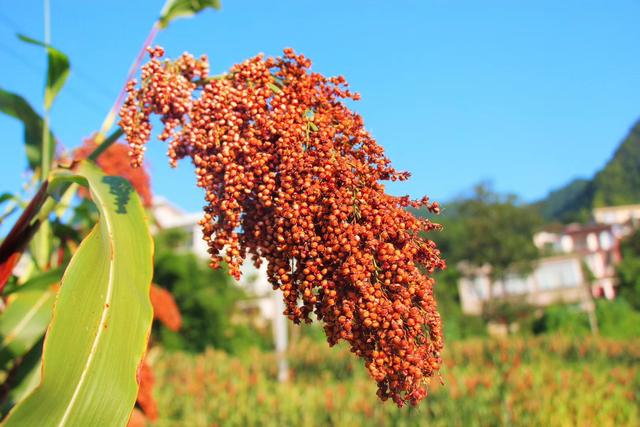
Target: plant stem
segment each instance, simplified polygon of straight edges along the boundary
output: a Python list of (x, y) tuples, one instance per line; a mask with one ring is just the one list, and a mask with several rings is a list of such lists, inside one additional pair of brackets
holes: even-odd
[[(38, 230), (33, 238), (34, 240), (33, 255), (37, 265), (42, 269), (46, 268), (50, 255), (50, 245), (51, 229), (47, 218), (44, 218)], [(48, 176), (51, 169), (52, 159), (52, 145), (55, 142), (50, 138), (49, 125), (49, 106), (47, 106), (47, 98), (45, 89), (44, 104), (44, 110), (42, 131), (41, 172), (41, 180), (44, 181)], [(44, 12), (44, 41), (47, 46), (51, 43), (50, 1), (51, 0), (44, 0), (43, 4)], [(44, 50), (47, 55), (48, 66), (49, 72), (52, 65), (50, 62), (47, 49)]]
[(152, 27), (149, 34), (145, 40), (138, 54), (130, 68), (124, 85), (121, 90), (114, 104), (105, 118), (102, 124), (101, 128), (97, 137), (98, 143), (101, 137), (103, 137), (113, 124), (115, 120), (118, 111), (123, 102), (126, 91), (126, 83), (132, 79), (135, 75), (146, 54), (147, 49), (153, 42), (160, 29), (160, 25), (157, 20)]
[[(41, 168), (41, 179), (44, 180), (48, 176), (51, 166), (52, 159), (51, 158), (51, 146), (52, 142), (49, 133), (49, 110), (46, 103), (46, 94), (43, 103), (44, 101), (44, 111), (42, 135), (42, 145)], [(44, 43), (49, 46), (51, 42), (50, 19), (50, 0), (44, 0)], [(47, 51), (45, 48), (45, 53), (48, 59)], [(50, 67), (51, 63), (47, 66)]]

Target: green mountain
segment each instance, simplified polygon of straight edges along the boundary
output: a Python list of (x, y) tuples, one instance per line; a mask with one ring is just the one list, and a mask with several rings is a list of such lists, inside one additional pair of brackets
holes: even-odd
[(590, 180), (582, 179), (575, 180), (564, 187), (552, 192), (543, 200), (536, 204), (544, 218), (548, 221), (570, 222), (575, 221), (584, 221), (589, 218), (590, 212), (594, 207), (640, 203), (640, 121), (638, 121), (627, 135), (603, 169)]

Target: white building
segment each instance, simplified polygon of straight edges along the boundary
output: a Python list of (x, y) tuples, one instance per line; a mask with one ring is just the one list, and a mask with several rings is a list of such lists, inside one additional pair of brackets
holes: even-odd
[(566, 227), (544, 230), (534, 235), (534, 243), (543, 253), (552, 254), (575, 254), (587, 268), (591, 279), (594, 296), (603, 296), (610, 299), (615, 297), (615, 266), (620, 260), (619, 244), (620, 236), (614, 224), (598, 224), (586, 225), (572, 224)]
[(640, 228), (640, 204), (635, 204), (631, 205), (627, 205), (595, 208), (593, 212), (594, 219), (597, 223), (611, 225), (615, 232), (617, 237), (622, 238), (632, 233), (634, 229)]
[(490, 277), (491, 270), (489, 266), (479, 269), (465, 269), (463, 264), (461, 270), (465, 273), (458, 283), (462, 309), (465, 314), (478, 315), (482, 313), (484, 304), (490, 300), (503, 299), (514, 299), (536, 306), (546, 306), (558, 303), (585, 303), (589, 301), (589, 296), (586, 292), (589, 288), (587, 275), (583, 268), (581, 256), (573, 255), (561, 255), (541, 259), (535, 264), (531, 273), (525, 276), (515, 275), (508, 276), (503, 280), (492, 281)]
[(586, 292), (590, 291), (593, 297), (615, 298), (615, 266), (621, 259), (619, 244), (620, 240), (631, 233), (640, 223), (640, 205), (600, 208), (594, 210), (594, 216), (598, 223), (589, 225), (572, 224), (568, 226), (553, 226), (537, 233), (533, 237), (534, 244), (545, 256), (536, 262), (531, 273), (526, 276), (512, 275), (503, 280), (492, 282), (490, 278), (490, 267), (471, 269), (461, 265), (463, 276), (459, 282), (460, 295), (463, 312), (469, 314), (480, 314), (485, 303), (491, 299), (518, 298), (532, 305), (545, 306), (556, 303), (577, 303), (588, 304), (591, 299)]

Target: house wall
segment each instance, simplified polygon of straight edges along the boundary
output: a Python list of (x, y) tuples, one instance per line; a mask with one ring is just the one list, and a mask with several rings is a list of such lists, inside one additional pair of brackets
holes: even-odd
[(587, 291), (586, 278), (582, 268), (582, 259), (576, 255), (541, 258), (529, 275), (511, 275), (503, 280), (491, 281), (489, 268), (479, 269), (473, 274), (468, 274), (459, 280), (460, 297), (463, 313), (471, 315), (478, 315), (482, 313), (483, 304), (494, 298), (521, 298), (523, 302), (538, 306), (546, 306), (557, 303), (582, 303), (588, 298)]
[(596, 222), (604, 224), (617, 225), (622, 225), (628, 223), (640, 222), (640, 204), (633, 205), (610, 207), (595, 208), (593, 214)]

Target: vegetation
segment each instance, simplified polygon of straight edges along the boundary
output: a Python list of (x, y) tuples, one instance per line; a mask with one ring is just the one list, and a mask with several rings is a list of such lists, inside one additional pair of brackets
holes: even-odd
[[(267, 265), (269, 282), (282, 292), (286, 314), (294, 323), (321, 321), (330, 344), (347, 341), (352, 352), (363, 359), (381, 400), (415, 405), (427, 395), (427, 386), (442, 366), (442, 326), (432, 288), (434, 271), (445, 267), (434, 242), (423, 235), (438, 226), (406, 209), (410, 206), (438, 213), (438, 203), (387, 194), (383, 182), (407, 180), (409, 173), (395, 171), (382, 148), (364, 127), (364, 119), (346, 105), (360, 96), (349, 90), (344, 77), (327, 77), (311, 71), (311, 60), (287, 48), (281, 58), (254, 57), (232, 67), (229, 73), (210, 77), (208, 59), (185, 54), (175, 61), (162, 60), (163, 48), (150, 46), (156, 34), (177, 17), (193, 15), (207, 7), (219, 8), (218, 1), (168, 0), (131, 71), (130, 79), (97, 134), (72, 153), (56, 149), (56, 140), (49, 127), (49, 111), (69, 74), (70, 60), (48, 43), (21, 36), (22, 41), (46, 50), (48, 63), (42, 118), (21, 96), (0, 90), (0, 110), (24, 123), (26, 152), (35, 185), (24, 210), (0, 245), (0, 289), (13, 294), (2, 306), (1, 377), (3, 381), (3, 425), (123, 425), (130, 419), (135, 401), (152, 420), (156, 411), (150, 391), (154, 379), (145, 357), (154, 316), (166, 326), (157, 336), (166, 346), (197, 351), (212, 343), (231, 351), (241, 329), (230, 323), (231, 308), (241, 293), (203, 268), (190, 254), (171, 255), (161, 248), (156, 259), (156, 281), (172, 291), (186, 314), (181, 320), (170, 292), (152, 284), (153, 244), (144, 209), (151, 201), (147, 173), (129, 174), (121, 155), (128, 152), (132, 167), (142, 167), (142, 155), (151, 136), (152, 116), (158, 116), (164, 128), (159, 138), (169, 142), (169, 157), (172, 164), (187, 156), (196, 167), (197, 185), (206, 191), (206, 204), (200, 224), (210, 253), (210, 268), (225, 267), (237, 279), (244, 259)], [(1, 202), (13, 201), (16, 207), (23, 204), (19, 194), (2, 196)], [(164, 235), (158, 240), (171, 250), (176, 237)], [(116, 142), (124, 134), (130, 149)], [(119, 126), (108, 135), (119, 111)], [(139, 67), (146, 51), (151, 61)], [(13, 270), (22, 258), (27, 268)], [(223, 282), (220, 290), (213, 289), (216, 279)], [(132, 79), (140, 70), (140, 83)]]
[(595, 207), (640, 203), (640, 120), (632, 128), (605, 167), (590, 180), (579, 179), (560, 189), (551, 193), (547, 198), (536, 204), (544, 218), (548, 221), (570, 222), (588, 219), (591, 210)]
[(471, 196), (454, 201), (449, 212), (444, 212), (446, 232), (440, 235), (438, 241), (440, 247), (446, 253), (449, 265), (464, 261), (474, 267), (491, 266), (491, 275), (495, 278), (501, 278), (513, 271), (527, 271), (538, 255), (537, 249), (533, 243), (532, 236), (541, 221), (535, 210), (526, 205), (519, 203), (515, 195), (501, 195), (493, 191), (484, 183), (475, 187)]
[[(628, 302), (623, 299), (618, 299), (613, 301), (597, 300), (595, 311), (598, 321), (600, 337), (631, 340), (640, 338), (640, 313), (630, 306)], [(591, 335), (591, 329), (586, 312), (578, 306), (566, 305), (555, 305), (544, 309), (543, 314), (531, 323), (531, 332), (535, 334), (550, 334), (557, 333), (577, 337)]]
[(180, 309), (183, 326), (177, 332), (161, 325), (154, 331), (157, 341), (169, 350), (180, 350), (192, 352), (199, 352), (210, 346), (229, 352), (239, 352), (249, 347), (256, 346), (267, 349), (270, 345), (270, 339), (249, 326), (249, 319), (239, 324), (233, 322), (233, 316), (238, 310), (238, 302), (249, 298), (232, 280), (226, 271), (210, 269), (206, 262), (197, 258), (193, 253), (182, 250), (187, 239), (185, 233), (179, 230), (168, 230), (158, 234), (155, 238), (156, 244), (154, 281), (161, 286), (170, 291)]
[(637, 340), (628, 342), (588, 338), (573, 339), (555, 336), (533, 339), (513, 338), (506, 341), (472, 340), (450, 343), (446, 351), (442, 388), (436, 379), (426, 403), (418, 407), (399, 410), (390, 405), (381, 405), (371, 397), (372, 385), (362, 367), (346, 348), (330, 349), (325, 344), (304, 339), (292, 345), (289, 354), (293, 377), (290, 383), (280, 385), (277, 381), (274, 353), (251, 352), (238, 359), (211, 349), (198, 356), (158, 352), (154, 368), (158, 374), (158, 398), (161, 410), (157, 426), (355, 426), (452, 426), (519, 425), (537, 426), (600, 425), (632, 426), (640, 424), (640, 408), (637, 403), (640, 396), (640, 348)]
[[(433, 219), (443, 225), (443, 232), (434, 234), (433, 238), (446, 256), (447, 270), (437, 274), (436, 294), (445, 324), (446, 336), (459, 337), (474, 336), (483, 333), (483, 321), (470, 316), (462, 316), (457, 286), (460, 274), (473, 274), (475, 269), (491, 266), (490, 274), (493, 279), (500, 279), (510, 274), (519, 274), (528, 272), (539, 255), (532, 238), (535, 231), (542, 222), (537, 210), (519, 201), (516, 196), (499, 194), (492, 190), (488, 184), (483, 183), (476, 186), (469, 196), (460, 198), (443, 206), (442, 215)], [(488, 301), (484, 311), (485, 318), (496, 321), (505, 321), (509, 323), (520, 315), (522, 311), (529, 311), (529, 307), (523, 306), (516, 310), (514, 304), (503, 305), (495, 301)]]
[(626, 301), (636, 310), (640, 311), (640, 229), (627, 238), (621, 245), (621, 250), (623, 258), (621, 263), (617, 267), (619, 296)]
[[(622, 300), (596, 304), (602, 336), (624, 341), (587, 338), (586, 316), (570, 307), (552, 307), (509, 341), (467, 339), (485, 334), (483, 319), (462, 316), (456, 287), (461, 261), (474, 268), (490, 265), (494, 280), (529, 270), (538, 253), (530, 237), (542, 222), (535, 207), (524, 205), (513, 195), (501, 196), (481, 184), (471, 196), (452, 202), (443, 219), (448, 230), (433, 242), (426, 233), (440, 228), (427, 215), (441, 211), (437, 203), (386, 194), (382, 182), (407, 179), (407, 174), (394, 170), (381, 148), (364, 127), (362, 118), (346, 105), (360, 97), (349, 90), (343, 77), (328, 78), (310, 71), (311, 61), (287, 48), (280, 58), (256, 57), (232, 67), (228, 74), (210, 77), (208, 61), (185, 54), (175, 61), (163, 60), (163, 49), (149, 46), (156, 34), (176, 18), (219, 6), (217, 0), (167, 0), (129, 77), (133, 77), (146, 51), (152, 58), (141, 70), (141, 81), (130, 80), (97, 134), (72, 153), (57, 150), (48, 115), (69, 74), (70, 60), (51, 45), (21, 35), (21, 40), (46, 52), (48, 63), (42, 116), (21, 96), (0, 89), (0, 111), (21, 121), (25, 128), (25, 150), (32, 178), (24, 193), (0, 195), (9, 213), (23, 210), (0, 245), (0, 410), (4, 426), (126, 425), (136, 404), (156, 425), (381, 425), (570, 424), (637, 425), (640, 421), (640, 346), (640, 234), (633, 235), (622, 247), (626, 259), (618, 268)], [(197, 185), (206, 191), (206, 203), (201, 224), (211, 257), (209, 267), (182, 248), (185, 235), (174, 229), (157, 234), (155, 253), (145, 210), (152, 203), (148, 174), (124, 165), (141, 166), (144, 147), (151, 137), (152, 115), (160, 119), (172, 164), (185, 157), (195, 165)], [(267, 337), (237, 317), (239, 303), (248, 297), (230, 281), (247, 257), (266, 262), (270, 282), (283, 293), (286, 315), (296, 324), (319, 321), (323, 327), (300, 328), (288, 355), (293, 378), (287, 385), (276, 382), (276, 357)], [(592, 181), (576, 181), (538, 206), (546, 217), (562, 221), (577, 219), (593, 206), (636, 202), (640, 195), (640, 122), (601, 172)], [(485, 317), (505, 321), (532, 312), (530, 307), (488, 301)], [(402, 410), (375, 400), (376, 388), (379, 399), (414, 405), (431, 394), (425, 406)], [(451, 269), (437, 273), (444, 265), (440, 250), (447, 253)], [(445, 351), (441, 317), (451, 346)], [(109, 135), (119, 110), (121, 122)], [(124, 134), (129, 146), (116, 142)], [(546, 334), (568, 334), (579, 340)]]

